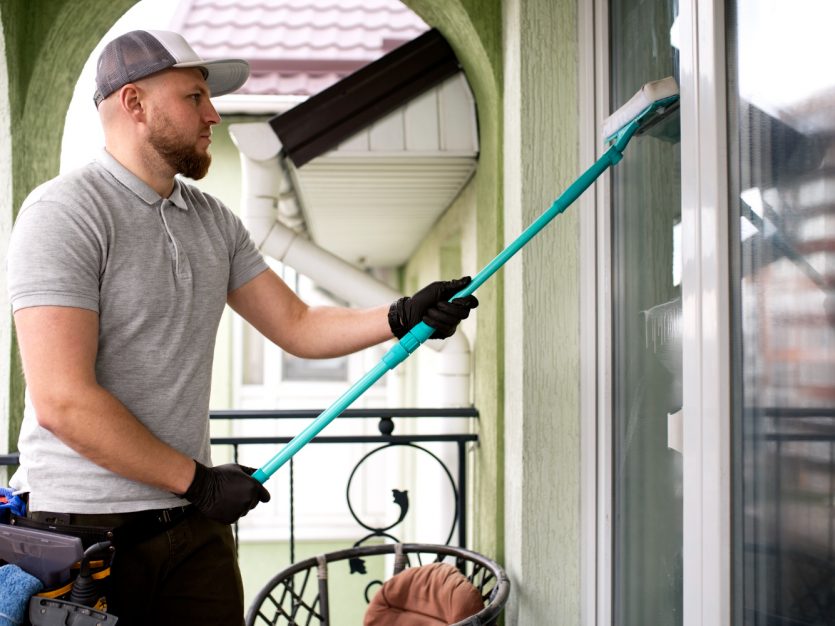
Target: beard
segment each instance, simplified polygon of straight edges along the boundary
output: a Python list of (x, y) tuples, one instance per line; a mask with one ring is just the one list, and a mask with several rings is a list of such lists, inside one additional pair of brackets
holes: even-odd
[(189, 142), (177, 133), (176, 127), (164, 114), (154, 126), (149, 137), (149, 143), (154, 150), (164, 161), (170, 167), (176, 172), (194, 180), (202, 179), (207, 173), (211, 162), (211, 153), (199, 153), (194, 143)]

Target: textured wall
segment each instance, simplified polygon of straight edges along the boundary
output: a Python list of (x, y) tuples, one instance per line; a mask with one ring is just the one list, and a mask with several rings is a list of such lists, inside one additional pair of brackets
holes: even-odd
[[(8, 117), (0, 114), (0, 124), (7, 123), (12, 147), (11, 171), (13, 184), (7, 193), (6, 203), (11, 196), (11, 206), (4, 204), (2, 210), (16, 212), (28, 193), (38, 184), (58, 174), (61, 141), (66, 113), (78, 75), (91, 51), (115, 20), (133, 4), (135, 0), (114, 0), (104, 3), (97, 0), (0, 0), (0, 17), (5, 37), (8, 74)], [(14, 449), (23, 409), (23, 380), (17, 350), (14, 346), (11, 351), (9, 371), (9, 447)], [(7, 212), (3, 219), (10, 219)]]
[[(502, 248), (501, 99), (501, 0), (406, 0), (407, 4), (428, 23), (441, 31), (453, 47), (465, 71), (476, 101), (479, 126), (480, 152), (478, 170), (471, 184), (474, 206), (467, 210), (457, 203), (450, 211), (473, 211), (472, 232), (463, 234), (465, 239), (474, 236), (475, 270), (472, 256), (462, 259), (462, 271), (476, 271), (488, 263)], [(476, 339), (472, 346), (474, 357), (474, 403), (480, 412), (479, 427), (480, 445), (473, 455), (474, 501), (470, 519), (473, 530), (473, 548), (491, 556), (503, 560), (503, 379), (503, 316), (502, 299), (503, 279), (500, 273), (482, 286), (477, 293), (480, 303), (476, 319)], [(452, 233), (454, 219), (442, 219), (421, 249), (420, 260), (408, 265), (404, 285), (416, 284), (416, 276), (425, 276), (433, 257), (441, 257), (443, 241)], [(467, 256), (466, 248), (462, 248), (462, 255)]]
[[(508, 624), (580, 624), (579, 477), (579, 354), (578, 219), (575, 208), (555, 219), (507, 265), (505, 276), (506, 327), (505, 346), (506, 379), (505, 425), (506, 563), (515, 586), (508, 612)], [(576, 2), (572, 0), (507, 0), (504, 4), (505, 227), (507, 243), (539, 216), (578, 174), (578, 142)]]
[[(0, 188), (8, 192), (0, 194), (0, 254), (5, 260), (12, 221), (12, 205), (11, 190), (13, 189), (11, 168), (12, 156), (10, 109), (8, 98), (8, 72), (5, 53), (5, 37), (2, 21), (2, 7), (0, 7), (0, 70)], [(0, 309), (4, 323), (0, 323), (0, 389), (5, 390), (9, 389), (11, 360), (11, 325), (8, 318), (7, 282), (5, 272), (0, 272)], [(7, 393), (0, 393), (0, 453), (8, 452), (8, 441), (5, 435), (8, 431), (9, 397)], [(7, 484), (6, 469), (0, 469), (0, 484)]]

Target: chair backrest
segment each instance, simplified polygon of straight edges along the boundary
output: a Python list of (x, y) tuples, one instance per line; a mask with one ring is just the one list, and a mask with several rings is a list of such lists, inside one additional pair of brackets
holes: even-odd
[[(436, 562), (446, 562), (455, 566), (475, 587), (482, 596), (484, 607), (474, 615), (456, 623), (452, 626), (487, 626), (495, 624), (508, 599), (511, 585), (503, 568), (483, 555), (461, 548), (430, 544), (385, 544), (357, 547), (325, 554), (298, 562), (277, 573), (260, 591), (252, 603), (246, 618), (246, 626), (329, 625), (331, 609), (339, 611), (339, 607), (331, 607), (328, 589), (328, 572), (334, 562), (346, 561), (351, 573), (365, 574), (366, 570), (364, 559), (394, 555), (393, 575), (406, 567)], [(372, 583), (366, 587), (366, 597), (356, 599), (367, 604)]]

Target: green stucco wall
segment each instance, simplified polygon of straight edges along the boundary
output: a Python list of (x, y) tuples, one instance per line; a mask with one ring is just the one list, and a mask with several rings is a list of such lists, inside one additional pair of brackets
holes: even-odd
[[(463, 67), (477, 104), (480, 150), (478, 169), (468, 189), (438, 222), (405, 270), (404, 287), (417, 286), (421, 279), (440, 277), (444, 243), (451, 237), (462, 236), (470, 242), (462, 242), (462, 272), (476, 273), (502, 249), (502, 165), (501, 47), (502, 15), (500, 0), (466, 0), (439, 2), (435, 0), (407, 0), (406, 4), (430, 25), (438, 28), (452, 45)], [(475, 452), (473, 473), (474, 479), (473, 509), (470, 518), (473, 529), (472, 548), (503, 561), (503, 362), (503, 278), (498, 274), (478, 290), (479, 306), (476, 316), (473, 377), (474, 383), (473, 400), (480, 413), (478, 428), (480, 443)]]
[[(12, 222), (12, 173), (11, 169), (12, 157), (10, 111), (8, 96), (8, 69), (5, 54), (0, 53), (0, 188), (7, 192), (0, 194), (0, 250), (5, 258)], [(0, 454), (8, 452), (8, 440), (6, 436), (8, 428), (10, 373), (11, 361), (11, 325), (8, 316), (7, 280), (4, 272), (0, 272), (0, 310), (6, 323), (0, 323), (0, 391), (0, 445)], [(0, 51), (5, 50), (5, 35), (0, 14)], [(0, 484), (7, 484), (7, 472), (5, 468), (0, 468)]]
[[(11, 195), (11, 208), (15, 214), (23, 200), (34, 187), (58, 174), (61, 142), (66, 112), (79, 74), (91, 51), (114, 22), (133, 4), (135, 0), (112, 0), (106, 3), (95, 0), (0, 0), (0, 16), (5, 37), (8, 78), (9, 117), (13, 155), (11, 166), (13, 186), (3, 192)], [(9, 370), (8, 417), (9, 447), (14, 450), (23, 409), (23, 381), (17, 348), (13, 347), (10, 354), (1, 357), (10, 359)], [(5, 258), (5, 239), (2, 244)]]
[[(527, 245), (505, 270), (506, 333), (505, 338), (506, 388), (505, 421), (506, 565), (516, 588), (507, 612), (508, 624), (558, 624), (566, 626), (580, 624), (580, 491), (578, 214), (575, 207), (566, 211)], [(506, 239), (511, 240), (540, 215), (578, 174), (578, 135), (577, 4), (575, 0), (506, 0), (504, 7), (505, 128), (504, 157)]]

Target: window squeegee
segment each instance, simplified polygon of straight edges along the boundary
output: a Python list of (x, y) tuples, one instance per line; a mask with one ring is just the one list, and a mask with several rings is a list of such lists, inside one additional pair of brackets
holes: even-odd
[[(450, 300), (470, 295), (487, 280), (542, 229), (576, 200), (604, 172), (622, 159), (624, 150), (633, 136), (647, 132), (678, 109), (679, 93), (675, 78), (668, 77), (644, 85), (629, 101), (603, 122), (603, 134), (608, 148), (603, 155), (562, 193), (549, 208), (479, 272), (475, 275), (467, 286), (453, 296)], [(433, 334), (434, 328), (420, 321), (384, 355), (379, 363), (354, 384), (328, 408), (327, 408), (265, 464), (254, 472), (253, 477), (262, 484), (381, 377), (401, 363)]]

